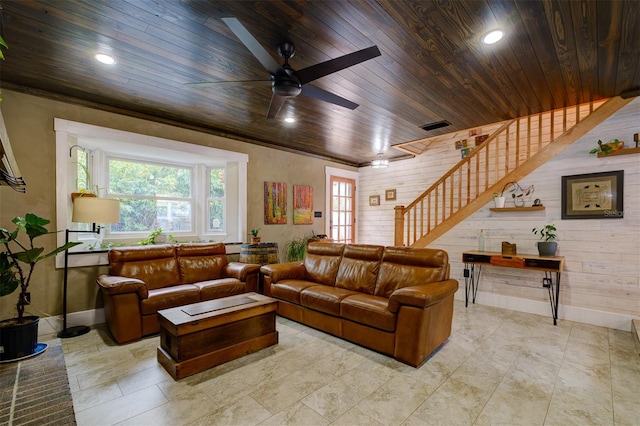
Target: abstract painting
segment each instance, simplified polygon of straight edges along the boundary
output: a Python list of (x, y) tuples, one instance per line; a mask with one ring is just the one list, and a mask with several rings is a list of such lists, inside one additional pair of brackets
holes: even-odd
[(279, 182), (270, 182), (264, 181), (264, 224), (287, 224), (287, 184)]
[(313, 187), (301, 185), (294, 185), (293, 189), (294, 205), (294, 209), (293, 224), (313, 224)]

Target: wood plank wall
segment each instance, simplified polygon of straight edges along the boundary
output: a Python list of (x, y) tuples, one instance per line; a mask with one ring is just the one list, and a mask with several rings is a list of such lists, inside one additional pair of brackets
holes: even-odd
[[(452, 277), (460, 281), (462, 288), (456, 297), (464, 299), (461, 255), (462, 251), (477, 248), (476, 235), (483, 228), (486, 235), (486, 251), (500, 251), (501, 241), (517, 243), (518, 253), (536, 253), (537, 238), (530, 232), (532, 227), (554, 222), (558, 229), (559, 255), (566, 256), (566, 269), (562, 276), (560, 316), (574, 308), (630, 316), (640, 317), (640, 154), (602, 158), (587, 153), (599, 139), (606, 141), (613, 138), (625, 140), (628, 146), (634, 146), (633, 134), (640, 132), (640, 99), (637, 99), (590, 132), (565, 151), (520, 181), (523, 186), (535, 184), (534, 198), (540, 198), (546, 207), (544, 211), (509, 213), (489, 212), (490, 203), (437, 240), (432, 246), (448, 250), (451, 259)], [(454, 134), (418, 158), (391, 163), (388, 169), (360, 168), (358, 242), (388, 245), (393, 244), (394, 206), (408, 204), (460, 159), (460, 151), (454, 149), (454, 142), (466, 136), (461, 133)], [(624, 198), (625, 218), (619, 219), (561, 220), (561, 176), (624, 169)], [(478, 303), (494, 296), (510, 296), (524, 301), (547, 302), (547, 293), (539, 288), (540, 274), (499, 268), (484, 268)], [(381, 206), (372, 207), (368, 205), (369, 195), (381, 195)], [(397, 201), (385, 201), (385, 189), (396, 189)], [(626, 323), (619, 326), (624, 329), (631, 327)]]

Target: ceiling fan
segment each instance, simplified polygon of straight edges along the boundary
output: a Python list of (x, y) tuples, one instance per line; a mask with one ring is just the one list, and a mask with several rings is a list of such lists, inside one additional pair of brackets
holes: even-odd
[[(284, 60), (284, 64), (280, 66), (243, 25), (237, 18), (222, 18), (222, 20), (270, 74), (270, 80), (272, 87), (272, 95), (267, 118), (275, 118), (287, 98), (294, 97), (300, 94), (354, 110), (359, 105), (344, 98), (307, 83), (322, 77), (376, 57), (381, 55), (378, 47), (374, 46), (295, 71), (289, 64), (289, 59), (294, 56), (295, 50), (294, 44), (290, 42), (285, 42), (277, 46), (277, 52)], [(218, 84), (239, 83), (245, 83), (256, 82), (255, 80), (242, 82), (214, 82), (190, 83), (191, 86), (204, 87), (214, 86)]]

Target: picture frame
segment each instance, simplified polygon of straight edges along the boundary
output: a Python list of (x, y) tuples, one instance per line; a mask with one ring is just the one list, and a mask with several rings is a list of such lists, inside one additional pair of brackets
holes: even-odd
[(294, 203), (293, 222), (294, 225), (301, 224), (313, 224), (313, 220), (314, 216), (313, 211), (313, 187), (305, 185), (297, 185), (293, 184), (293, 205)]
[(385, 201), (391, 201), (396, 200), (396, 189), (389, 189), (385, 190)]
[(378, 195), (371, 195), (373, 196), (369, 196), (369, 206), (379, 206), (380, 204), (380, 196)]
[(287, 224), (287, 183), (279, 182), (274, 182), (264, 181), (264, 224)]
[(566, 176), (562, 176), (562, 204), (561, 219), (616, 219), (624, 217), (623, 203), (624, 175), (624, 170)]

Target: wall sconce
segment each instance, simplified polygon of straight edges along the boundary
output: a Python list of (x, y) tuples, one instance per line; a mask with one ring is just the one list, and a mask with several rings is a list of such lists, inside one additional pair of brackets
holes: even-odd
[(371, 167), (374, 168), (384, 168), (388, 167), (389, 162), (387, 159), (383, 158), (383, 153), (378, 153), (377, 155), (377, 159), (371, 161)]

